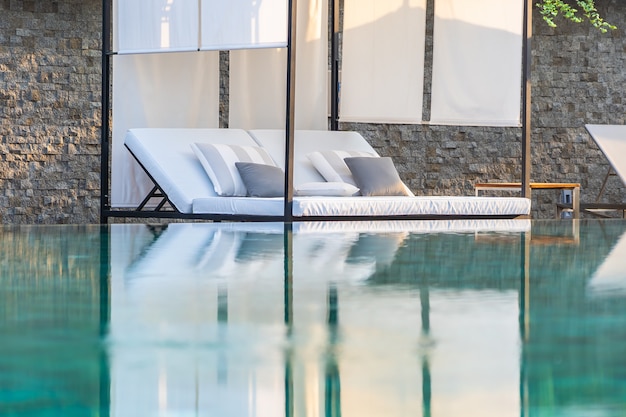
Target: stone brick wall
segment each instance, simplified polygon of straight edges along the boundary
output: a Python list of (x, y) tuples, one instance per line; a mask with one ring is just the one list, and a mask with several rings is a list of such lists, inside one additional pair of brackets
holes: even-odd
[(102, 3), (98, 0), (0, 0), (0, 223), (82, 223), (97, 222), (99, 218), (100, 154), (101, 27)]
[[(93, 223), (99, 221), (100, 172), (101, 0), (0, 0), (0, 223)], [(622, 98), (626, 75), (625, 67), (626, 47), (623, 26), (609, 34), (602, 34), (586, 24), (575, 25), (561, 20), (557, 29), (547, 27), (536, 12), (534, 22), (532, 79), (532, 181), (581, 182), (583, 201), (594, 201), (609, 164), (583, 128), (585, 123), (624, 123), (626, 101)], [(472, 194), (474, 182), (492, 180), (520, 180), (521, 128), (452, 127), (419, 125), (342, 124), (339, 128), (360, 131), (381, 154), (393, 157), (403, 178), (416, 193), (425, 195)], [(597, 0), (597, 7), (610, 21), (621, 27), (626, 20), (626, 7), (621, 0)], [(534, 194), (535, 217), (552, 217), (558, 192), (545, 191)], [(619, 178), (611, 177), (605, 201), (626, 201), (626, 191)], [(221, 108), (221, 126), (227, 125), (228, 108)], [(427, 73), (424, 100), (429, 101), (429, 77)], [(223, 94), (227, 94), (227, 83), (222, 83)], [(223, 69), (229, 68), (225, 59)]]

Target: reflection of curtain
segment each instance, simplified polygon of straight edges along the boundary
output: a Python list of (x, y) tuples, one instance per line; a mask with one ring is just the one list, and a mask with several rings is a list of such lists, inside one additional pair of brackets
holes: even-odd
[(420, 123), (422, 118), (422, 107), (426, 0), (345, 0), (340, 115), (342, 121), (382, 122), (398, 123)]
[[(285, 127), (286, 85), (286, 50), (266, 49), (252, 51), (246, 50), (232, 51), (230, 55), (230, 127), (251, 129), (256, 128), (268, 128), (281, 129)], [(298, 5), (296, 71), (296, 109), (295, 126), (300, 129), (327, 129), (327, 120), (328, 90), (327, 81), (328, 61), (327, 0), (299, 0)]]
[(287, 45), (287, 0), (264, 0), (260, 1), (240, 0), (201, 0), (201, 49), (234, 49), (268, 47), (282, 47)]
[(520, 126), (520, 108), (523, 2), (518, 0), (436, 0), (435, 10), (431, 124), (510, 126)]
[(182, 53), (123, 55), (113, 57), (113, 118), (111, 178), (111, 202), (113, 207), (136, 207), (151, 188), (151, 182), (132, 158), (123, 145), (125, 133), (129, 128), (150, 127), (218, 127), (219, 84), (218, 79), (218, 52), (180, 52)]
[(171, 0), (114, 0), (114, 50), (121, 53), (194, 50), (198, 49), (198, 0), (175, 1)]

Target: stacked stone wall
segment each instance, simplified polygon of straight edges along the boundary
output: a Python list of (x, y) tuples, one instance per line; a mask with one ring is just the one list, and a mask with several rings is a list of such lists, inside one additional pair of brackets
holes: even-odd
[(84, 223), (97, 222), (99, 218), (100, 172), (101, 23), (101, 2), (97, 0), (0, 0), (0, 223)]
[[(0, 0), (0, 223), (93, 223), (99, 221), (100, 174), (101, 46), (102, 1), (98, 0)], [(558, 21), (558, 28), (549, 28), (535, 11), (532, 48), (532, 181), (581, 182), (583, 201), (593, 202), (610, 165), (584, 129), (586, 123), (625, 124), (626, 101), (622, 98), (626, 75), (625, 66), (626, 46), (623, 27), (605, 35), (588, 25)], [(474, 183), (480, 181), (516, 181), (521, 179), (521, 128), (362, 124), (342, 123), (340, 129), (360, 131), (381, 154), (393, 157), (403, 178), (416, 193), (426, 195), (472, 195)], [(545, 191), (534, 193), (534, 217), (552, 217), (559, 192)], [(597, 6), (602, 14), (620, 27), (626, 21), (626, 6), (619, 0), (597, 0)], [(610, 177), (604, 201), (626, 201), (626, 190), (618, 177)], [(426, 73), (424, 102), (429, 102), (430, 76)], [(428, 71), (432, 38), (428, 35), (426, 65)], [(222, 95), (228, 96), (226, 81), (222, 86)], [(221, 115), (227, 118), (228, 107), (222, 106)], [(227, 72), (226, 54), (221, 70)], [(224, 118), (219, 124), (226, 126), (228, 121)]]

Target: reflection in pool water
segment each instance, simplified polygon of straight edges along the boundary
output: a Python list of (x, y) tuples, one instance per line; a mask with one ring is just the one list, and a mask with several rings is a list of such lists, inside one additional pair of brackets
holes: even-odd
[(626, 404), (626, 221), (540, 221), (401, 222), (278, 224), (204, 224), (6, 227), (0, 229), (0, 415), (12, 416), (424, 416), (624, 416)]

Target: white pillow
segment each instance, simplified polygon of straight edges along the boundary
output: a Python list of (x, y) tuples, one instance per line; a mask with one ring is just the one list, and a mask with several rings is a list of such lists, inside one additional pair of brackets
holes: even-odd
[(215, 189), (216, 194), (220, 196), (247, 196), (247, 190), (235, 165), (236, 162), (251, 162), (273, 166), (277, 166), (270, 156), (263, 148), (251, 146), (218, 144), (196, 143), (192, 143), (191, 146), (196, 156), (207, 173)]
[(307, 154), (307, 156), (313, 165), (326, 181), (331, 182), (344, 182), (356, 186), (354, 179), (348, 167), (344, 162), (344, 158), (351, 157), (377, 157), (377, 155), (369, 152), (357, 151), (329, 150), (331, 151), (318, 151)]
[(300, 196), (352, 196), (358, 193), (359, 189), (355, 186), (344, 182), (310, 182), (301, 184), (295, 187), (295, 195)]

